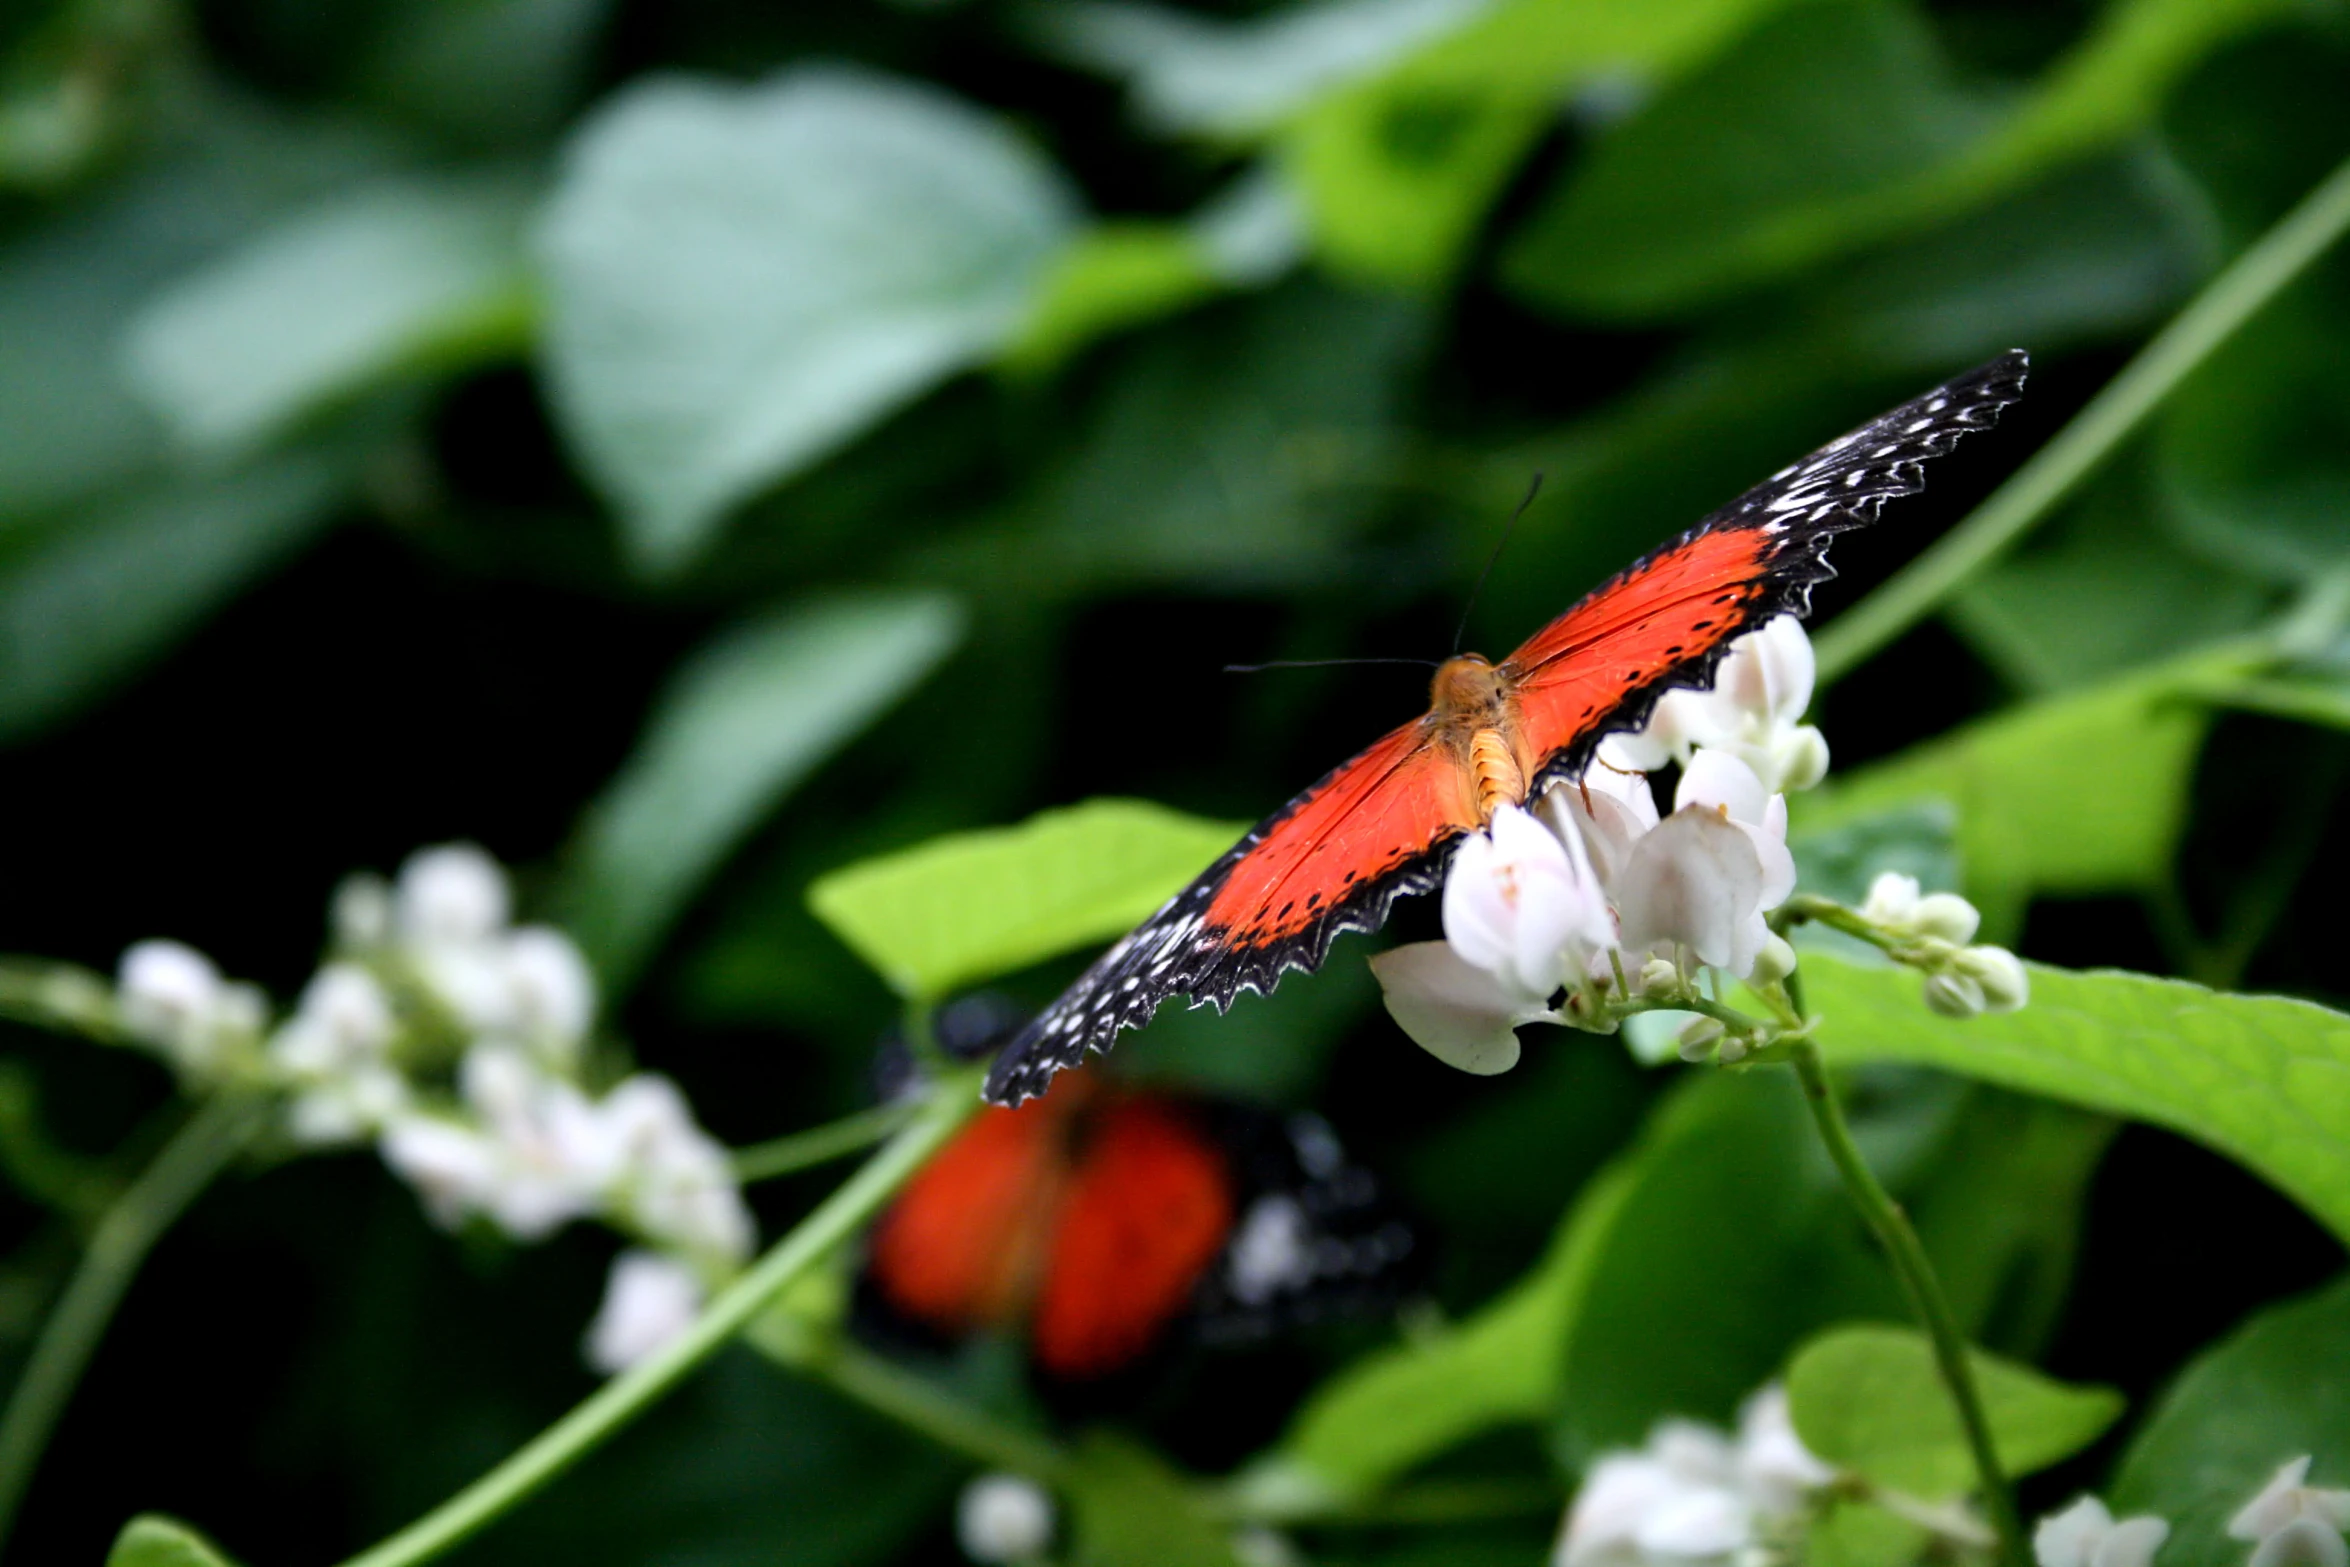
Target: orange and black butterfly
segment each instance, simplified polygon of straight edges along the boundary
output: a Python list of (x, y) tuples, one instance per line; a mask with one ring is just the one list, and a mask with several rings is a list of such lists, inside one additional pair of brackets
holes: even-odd
[(1225, 1008), (1239, 991), (1269, 992), (1286, 970), (1315, 970), (1340, 932), (1377, 930), (1397, 899), (1438, 887), (1454, 841), (1485, 826), (1499, 804), (1521, 802), (1586, 768), (1603, 736), (1641, 726), (1667, 688), (1705, 686), (1730, 640), (1781, 614), (1806, 612), (1811, 588), (1834, 574), (1824, 558), (1832, 535), (1874, 521), (1884, 501), (1922, 489), (1921, 465), (1982, 428), (2021, 393), (2028, 357), (2018, 349), (1905, 403), (1774, 475), (1594, 591), (1497, 665), (1475, 655), (1454, 656), (1436, 670), (1429, 712), (1380, 739), (1260, 823), (1161, 910), (1109, 950), (1011, 1043), (992, 1068), (984, 1093), (1007, 1106), (1042, 1093), (1053, 1076), (1145, 1021), (1174, 994)]
[(1224, 1098), (1121, 1083), (1081, 1071), (1044, 1102), (984, 1111), (913, 1178), (876, 1223), (868, 1239), (863, 1291), (883, 1320), (946, 1341), (989, 1330), (1024, 1333), (1031, 1363), (1048, 1382), (1074, 1387), (1120, 1376), (1172, 1342), (1179, 1327), (1200, 1341), (1247, 1340), (1278, 1329), (1393, 1301), (1417, 1271), (1419, 1238), (1368, 1171), (1349, 1160), (1326, 1124), (1312, 1115), (1284, 1116)]

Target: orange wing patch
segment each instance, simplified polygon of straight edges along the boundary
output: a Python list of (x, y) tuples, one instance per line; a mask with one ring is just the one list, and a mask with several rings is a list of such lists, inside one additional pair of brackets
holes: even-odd
[(1546, 626), (1502, 664), (1502, 672), (1513, 679), (1522, 734), (1536, 759), (1534, 788), (1561, 772), (1580, 771), (1600, 735), (1638, 723), (1676, 672), (1686, 671), (1693, 682), (1730, 640), (1759, 622), (1758, 606), (1767, 601), (1763, 559), (1773, 540), (1759, 529), (1737, 529), (1688, 537), (1645, 561)]
[(1024, 1309), (1044, 1262), (1049, 1227), (1066, 1177), (1060, 1149), (1066, 1140), (1065, 1123), (1087, 1093), (1083, 1088), (1018, 1110), (986, 1112), (974, 1120), (909, 1182), (870, 1234), (868, 1276), (892, 1310), (941, 1334), (955, 1337), (981, 1328), (1008, 1326)]
[(1261, 830), (1254, 845), (1231, 866), (1206, 909), (1205, 924), (1241, 943), (1259, 946), (1300, 934), (1352, 897), (1420, 857), (1442, 841), (1479, 825), (1472, 790), (1459, 762), (1427, 738), (1422, 724), (1415, 722), (1395, 730), (1307, 792)]
[(1032, 1322), (1034, 1351), (1039, 1366), (1056, 1377), (1073, 1380), (1100, 1376), (1128, 1365), (1154, 1343), (1189, 1303), (1201, 1279), (1220, 1254), (1232, 1227), (1235, 1199), (1227, 1161), (1186, 1114), (1163, 1102), (1127, 1100), (1101, 1111), (1071, 1178)]

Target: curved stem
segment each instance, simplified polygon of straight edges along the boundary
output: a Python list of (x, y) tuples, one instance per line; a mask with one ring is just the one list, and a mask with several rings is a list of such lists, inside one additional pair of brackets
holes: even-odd
[(1793, 1041), (1788, 1054), (1820, 1135), (1852, 1201), (1886, 1253), (1915, 1313), (1929, 1334), (1938, 1370), (1960, 1415), (2002, 1559), (2011, 1567), (2029, 1567), (2031, 1559), (2014, 1501), (2003, 1476), (1968, 1357), (1967, 1346), (1920, 1239), (1901, 1208), (1871, 1172), (1854, 1141), (1816, 1041), (1806, 1038)]
[(1060, 1484), (1067, 1470), (1068, 1455), (1051, 1441), (999, 1422), (939, 1389), (933, 1383), (851, 1343), (838, 1343), (807, 1359), (792, 1358), (791, 1365), (942, 1447), (991, 1468), (1018, 1472), (1047, 1485)]
[(965, 1071), (938, 1078), (910, 1123), (716, 1299), (683, 1334), (609, 1382), (497, 1467), (408, 1527), (347, 1561), (344, 1567), (409, 1567), (450, 1549), (526, 1499), (619, 1430), (709, 1357), (877, 1211), (980, 1107), (977, 1073)]
[(902, 1127), (915, 1114), (912, 1104), (895, 1102), (868, 1109), (801, 1132), (777, 1137), (734, 1152), (732, 1158), (736, 1179), (747, 1184), (796, 1173), (846, 1156), (881, 1141)]
[(2350, 161), (2345, 162), (2199, 292), (2063, 430), (1961, 523), (1857, 606), (1826, 627), (1815, 639), (1818, 682), (1824, 686), (1854, 668), (1936, 608), (1954, 589), (2022, 535), (2099, 465), (2208, 356), (2350, 228)]
[(78, 1267), (44, 1323), (0, 1421), (0, 1539), (3, 1543), (49, 1438), (129, 1286), (153, 1246), (263, 1123), (263, 1105), (241, 1095), (221, 1094), (204, 1103), (98, 1222)]

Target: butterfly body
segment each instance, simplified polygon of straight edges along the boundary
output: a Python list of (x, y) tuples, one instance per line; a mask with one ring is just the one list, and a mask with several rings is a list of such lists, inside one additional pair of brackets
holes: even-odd
[(2028, 361), (2016, 350), (1897, 407), (1775, 474), (1586, 596), (1499, 663), (1463, 654), (1437, 668), (1427, 713), (1376, 741), (1267, 818), (1145, 923), (1110, 949), (1010, 1044), (989, 1074), (987, 1098), (1010, 1105), (1042, 1092), (1055, 1074), (1144, 1021), (1171, 995), (1225, 1008), (1240, 991), (1268, 992), (1285, 971), (1317, 969), (1339, 933), (1377, 930), (1396, 900), (1437, 887), (1454, 843), (1485, 826), (1502, 804), (1520, 804), (1586, 769), (1606, 735), (1640, 727), (1669, 688), (1705, 686), (1732, 639), (1780, 614), (1806, 611), (1811, 587), (1833, 575), (1825, 551), (1834, 534), (1874, 521), (1884, 501), (1923, 488), (1921, 465), (1990, 423), (2020, 392)]

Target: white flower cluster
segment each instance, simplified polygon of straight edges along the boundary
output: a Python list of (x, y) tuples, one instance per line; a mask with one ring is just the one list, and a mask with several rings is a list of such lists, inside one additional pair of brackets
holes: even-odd
[[(1389, 1012), (1413, 1039), (1448, 1064), (1479, 1074), (1508, 1070), (1520, 1055), (1515, 1025), (1540, 1020), (1608, 1033), (1629, 1013), (1717, 1001), (1725, 978), (1772, 988), (1795, 969), (1795, 952), (1769, 919), (1796, 891), (1785, 792), (1819, 783), (1829, 754), (1818, 730), (1800, 721), (1814, 686), (1813, 653), (1798, 621), (1782, 616), (1731, 643), (1710, 690), (1668, 692), (1641, 733), (1610, 738), (1582, 778), (1558, 783), (1528, 809), (1505, 806), (1454, 851), (1442, 895), (1445, 941), (1404, 945), (1372, 960)], [(1999, 948), (1965, 946), (1977, 923), (1973, 909), (1949, 893), (1891, 903), (1902, 878), (1881, 880), (1888, 928), (1874, 937), (1899, 960), (1927, 969), (1931, 1003), (1949, 1013), (2021, 1005), (2023, 968)], [(1683, 1055), (1738, 1061), (1760, 1040), (1702, 1017), (1683, 1035)], [(1670, 815), (1660, 814), (1646, 772), (1670, 762), (1680, 767)]]
[(481, 849), (458, 844), (418, 851), (390, 884), (366, 875), (348, 880), (334, 901), (334, 955), (308, 983), (291, 1015), (271, 1031), (260, 991), (224, 981), (205, 956), (175, 942), (142, 942), (123, 957), (116, 999), (125, 1030), (157, 1049), (194, 1086), (254, 1088), (282, 1095), (287, 1134), (309, 1146), (375, 1140), (386, 1164), (416, 1188), (434, 1218), (451, 1227), (478, 1217), (520, 1241), (540, 1240), (573, 1219), (600, 1218), (646, 1245), (619, 1258), (585, 1348), (592, 1363), (613, 1371), (644, 1356), (692, 1320), (709, 1285), (740, 1268), (756, 1238), (726, 1151), (703, 1131), (676, 1085), (660, 1074), (635, 1073), (597, 1097), (582, 1082), (597, 1005), (592, 972), (571, 939), (549, 926), (514, 926), (506, 872)]
[[(2312, 1456), (2305, 1454), (2282, 1465), (2261, 1491), (2229, 1520), (2228, 1536), (2254, 1545), (2245, 1567), (2350, 1567), (2350, 1546), (2342, 1537), (2350, 1527), (2350, 1490), (2316, 1488), (2306, 1484)], [(2064, 1509), (2041, 1520), (2034, 1533), (2033, 1545), (2038, 1567), (2148, 1567), (2171, 1530), (2167, 1521), (2148, 1515), (2116, 1521), (2102, 1500), (2084, 1495)]]
[(1684, 1567), (1737, 1562), (1799, 1528), (1813, 1495), (1836, 1480), (1838, 1474), (1804, 1447), (1792, 1426), (1786, 1393), (1774, 1383), (1754, 1395), (1744, 1406), (1735, 1438), (1695, 1421), (1667, 1420), (1653, 1430), (1644, 1449), (1603, 1454), (1591, 1467), (1572, 1505), (1553, 1556), (1554, 1567)]

